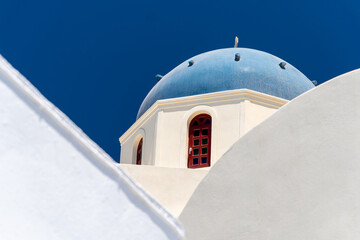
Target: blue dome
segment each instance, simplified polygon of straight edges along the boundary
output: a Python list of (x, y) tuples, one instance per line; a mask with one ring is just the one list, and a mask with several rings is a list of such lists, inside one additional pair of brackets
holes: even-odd
[[(289, 100), (315, 87), (307, 77), (294, 67), (287, 62), (283, 69), (279, 63), (286, 62), (275, 56), (261, 51), (244, 48), (228, 48), (207, 52), (196, 56), (184, 62), (168, 73), (153, 87), (144, 100), (138, 112), (137, 119), (158, 100), (215, 92), (237, 89), (249, 89)], [(236, 62), (235, 57), (236, 54), (240, 54), (240, 60)], [(194, 65), (189, 64), (190, 60)]]

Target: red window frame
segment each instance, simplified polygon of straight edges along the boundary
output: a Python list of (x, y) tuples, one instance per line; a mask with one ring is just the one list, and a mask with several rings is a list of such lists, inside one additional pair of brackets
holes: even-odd
[(194, 117), (190, 123), (189, 130), (188, 156), (188, 168), (197, 168), (208, 167), (210, 166), (211, 148), (211, 132), (212, 120), (210, 115), (206, 114), (201, 114)]
[(141, 138), (138, 144), (136, 157), (136, 165), (141, 165), (142, 163), (142, 150), (143, 142), (143, 138)]

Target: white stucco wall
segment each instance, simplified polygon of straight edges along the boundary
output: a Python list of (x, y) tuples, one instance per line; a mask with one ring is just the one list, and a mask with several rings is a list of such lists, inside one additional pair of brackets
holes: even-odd
[(192, 169), (174, 168), (170, 168), (151, 166), (141, 165), (119, 164), (118, 166), (128, 174), (142, 187), (175, 217), (178, 217), (198, 185), (208, 172), (209, 168)]
[(132, 181), (122, 170), (117, 168), (114, 161), (93, 142), (62, 113), (42, 96), (37, 90), (0, 56), (0, 239), (181, 239), (183, 234), (181, 227), (171, 215)]
[(136, 130), (126, 142), (121, 149), (120, 162), (130, 164), (135, 164), (136, 162), (137, 147), (140, 139), (143, 138), (142, 161), (142, 165), (154, 165), (154, 161), (156, 145), (156, 141), (158, 121), (158, 114), (154, 115), (146, 121), (143, 122), (137, 126)]
[(215, 164), (218, 159), (224, 154), (233, 143), (248, 131), (272, 114), (280, 107), (284, 105), (288, 101), (282, 99), (245, 89), (213, 93), (163, 100), (157, 102), (139, 119), (133, 125), (120, 139), (121, 145), (121, 154), (120, 163), (133, 164), (136, 157), (136, 151), (137, 139), (139, 135), (144, 136), (143, 153), (143, 165), (153, 165), (161, 167), (178, 168), (187, 168), (188, 136), (188, 127), (192, 118), (199, 114), (204, 113), (211, 115), (212, 119), (211, 165)]
[[(282, 99), (245, 89), (228, 91), (159, 101), (136, 122), (120, 139), (122, 145), (121, 152), (120, 167), (175, 216), (179, 215), (200, 182), (207, 173), (210, 168), (194, 169), (187, 169), (188, 145), (188, 127), (192, 118), (199, 114), (205, 113), (211, 115), (212, 119), (211, 148), (211, 165), (215, 164), (218, 159), (228, 150), (230, 146), (248, 131), (272, 114), (287, 101)], [(128, 165), (135, 163), (137, 146), (141, 135), (144, 138), (142, 164), (151, 166)]]
[(359, 188), (360, 176), (360, 96), (360, 69), (340, 76), (296, 98), (249, 132), (233, 145), (210, 171), (195, 191), (180, 217), (186, 231), (188, 239), (212, 239), (283, 240), (312, 239), (317, 240), (360, 239), (360, 192)]

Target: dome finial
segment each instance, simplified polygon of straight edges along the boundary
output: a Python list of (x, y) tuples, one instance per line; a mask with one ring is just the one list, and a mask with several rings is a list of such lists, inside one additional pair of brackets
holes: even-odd
[(234, 48), (237, 48), (238, 46), (238, 37), (236, 35), (235, 40)]

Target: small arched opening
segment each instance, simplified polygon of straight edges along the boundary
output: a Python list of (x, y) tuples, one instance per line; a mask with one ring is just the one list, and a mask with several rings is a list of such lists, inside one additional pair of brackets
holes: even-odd
[(210, 115), (206, 114), (199, 114), (192, 119), (189, 126), (189, 135), (188, 142), (189, 140), (188, 149), (188, 168), (193, 168), (210, 167), (211, 140), (211, 129), (212, 119)]
[(142, 163), (142, 156), (143, 142), (143, 138), (141, 138), (138, 144), (136, 154), (136, 165), (141, 165)]

